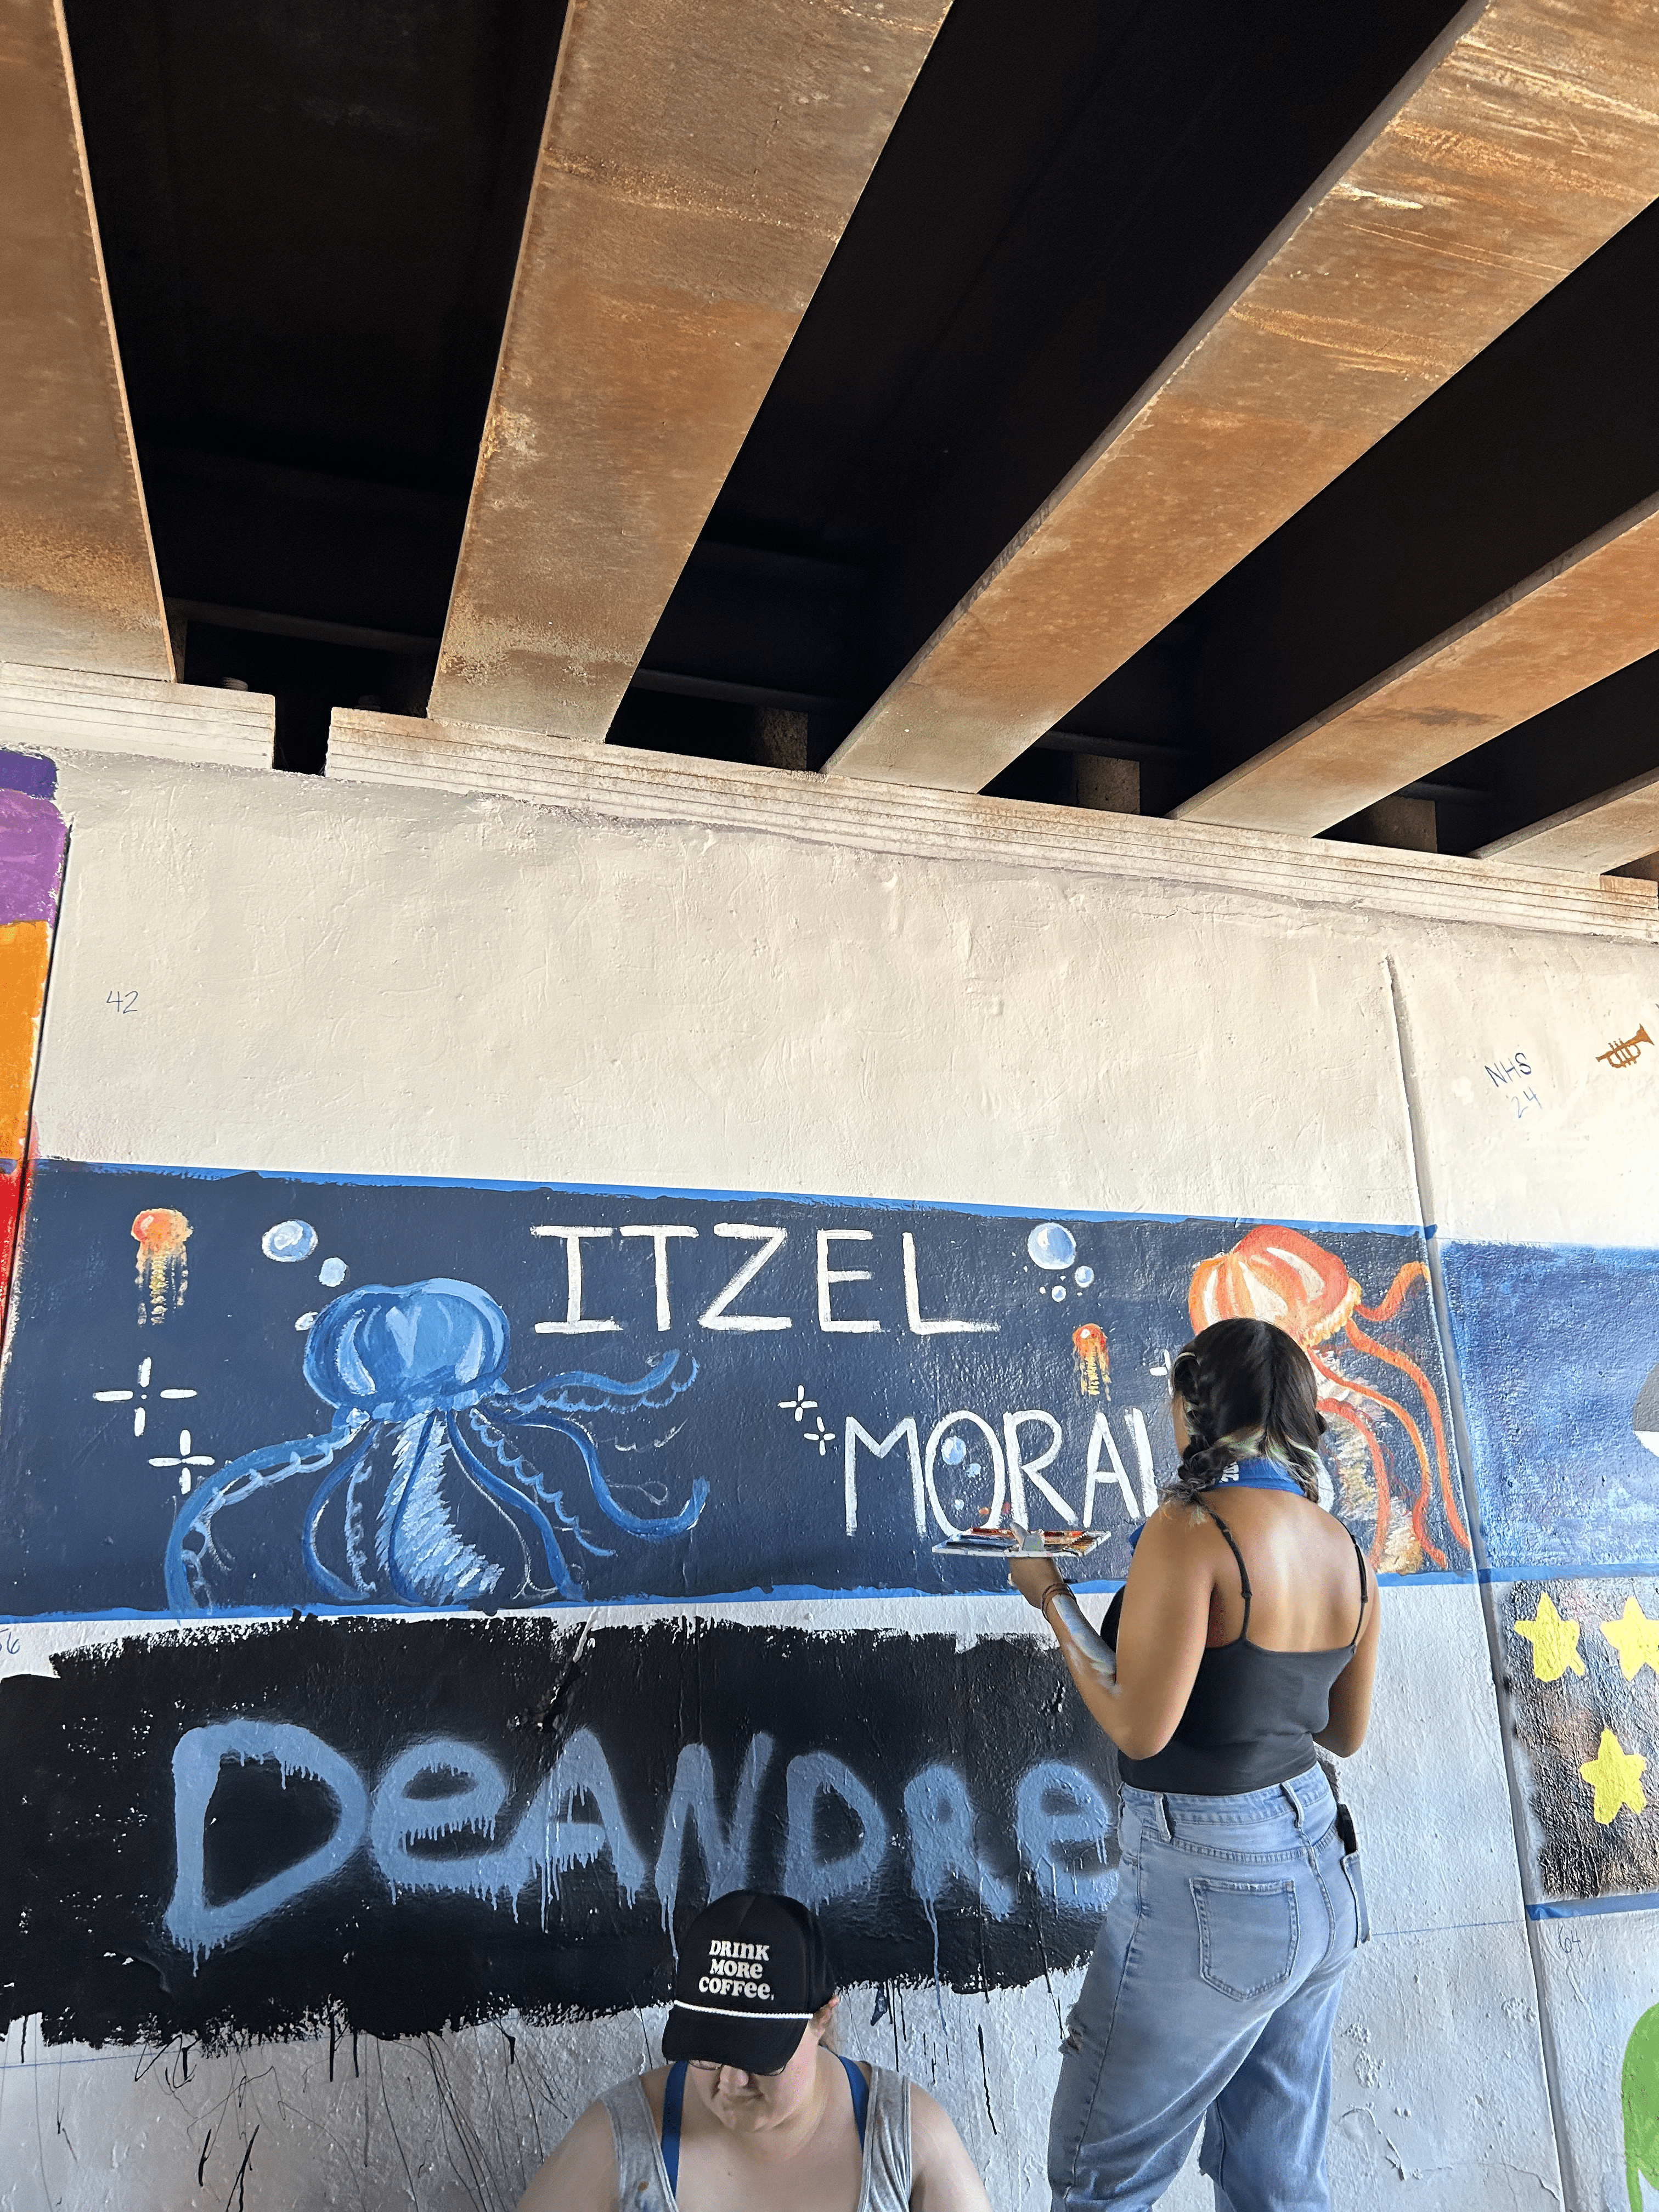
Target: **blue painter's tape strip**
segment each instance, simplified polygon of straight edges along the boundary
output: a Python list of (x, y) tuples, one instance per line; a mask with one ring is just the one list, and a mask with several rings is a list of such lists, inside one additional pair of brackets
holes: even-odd
[(1624, 1895), (1597, 1899), (1549, 1902), (1527, 1905), (1527, 1917), (1535, 1922), (1637, 1911), (1659, 1912), (1659, 1892), (1632, 1895)]
[(699, 1200), (712, 1202), (773, 1202), (820, 1206), (846, 1206), (904, 1212), (920, 1210), (1018, 1220), (1053, 1218), (1064, 1221), (1159, 1223), (1261, 1221), (1309, 1232), (1363, 1233), (1434, 1239), (1434, 1225), (1315, 1219), (1291, 1220), (1245, 1210), (1230, 1213), (1178, 1212), (1086, 1209), (1063, 1203), (1046, 1207), (1036, 1203), (1018, 1206), (980, 1204), (939, 1199), (900, 1199), (845, 1194), (751, 1190), (455, 1176), (430, 1176), (186, 1166), (151, 1163), (97, 1163), (43, 1157), (36, 1164), (92, 1175), (161, 1175), (188, 1181), (218, 1182), (251, 1175), (262, 1181), (325, 1186), (401, 1188), (453, 1188), (655, 1200)]
[[(1638, 1576), (1659, 1576), (1659, 1561), (1638, 1559), (1607, 1564), (1567, 1561), (1546, 1564), (1530, 1564), (1478, 1570), (1478, 1578), (1483, 1584), (1506, 1585), (1535, 1582), (1555, 1582), (1590, 1579), (1619, 1579)], [(1427, 1576), (1412, 1578), (1427, 1581)]]
[[(500, 1612), (519, 1619), (559, 1613), (598, 1613), (634, 1607), (670, 1614), (726, 1604), (925, 1599), (931, 1603), (952, 1602), (955, 1596), (1014, 1595), (1006, 1589), (970, 1589), (948, 1595), (913, 1588), (883, 1586), (830, 1589), (807, 1585), (781, 1584), (675, 1598), (651, 1593), (622, 1595), (596, 1601), (587, 1597), (552, 1601), (535, 1607), (502, 1607)], [(16, 1626), (129, 1620), (176, 1626), (208, 1627), (228, 1621), (282, 1622), (298, 1616), (326, 1620), (380, 1617), (397, 1620), (495, 1618), (496, 1614), (469, 1612), (466, 1608), (367, 1604), (349, 1607), (306, 1606), (299, 1608), (218, 1607), (210, 1612), (179, 1614), (164, 1610), (124, 1607), (0, 1616), (0, 1625)]]
[[(1013, 1596), (1006, 1585), (992, 1583), (945, 1592), (888, 1585), (827, 1588), (815, 1585), (779, 1584), (671, 1598), (651, 1593), (553, 1601), (535, 1608), (503, 1608), (515, 1618), (560, 1613), (604, 1613), (625, 1608), (645, 1608), (665, 1613), (732, 1604), (815, 1601), (833, 1602), (918, 1600), (932, 1606), (993, 1596)], [(107, 1620), (128, 1620), (171, 1626), (209, 1626), (228, 1621), (276, 1622), (293, 1618), (293, 1608), (223, 1607), (210, 1613), (178, 1614), (158, 1609), (120, 1608), (0, 1615), (0, 1626), (59, 1625)], [(455, 1609), (366, 1604), (338, 1607), (307, 1606), (301, 1609), (304, 1617), (332, 1620), (375, 1616), (407, 1620), (413, 1618), (493, 1618)], [(1382, 1576), (1378, 1580), (1407, 1589), (1426, 1584), (1474, 1583), (1472, 1574), (1436, 1573)], [(1081, 1595), (1109, 1595), (1123, 1587), (1119, 1580), (1072, 1582), (1072, 1589)]]

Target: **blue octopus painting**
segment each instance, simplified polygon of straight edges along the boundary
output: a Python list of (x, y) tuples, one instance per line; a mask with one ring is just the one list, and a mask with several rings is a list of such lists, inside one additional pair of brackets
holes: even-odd
[[(692, 1383), (696, 1370), (672, 1351), (636, 1382), (575, 1370), (515, 1391), (504, 1387), (510, 1328), (500, 1305), (476, 1285), (437, 1278), (398, 1287), (365, 1285), (334, 1299), (311, 1326), (303, 1363), (306, 1382), (337, 1416), (331, 1430), (247, 1453), (214, 1474), (179, 1510), (166, 1553), (168, 1606), (180, 1614), (294, 1601), (283, 1566), (292, 1565), (294, 1502), (304, 1499), (297, 1534), (307, 1588), (337, 1604), (422, 1607), (532, 1605), (582, 1597), (561, 1540), (605, 1558), (565, 1502), (570, 1477), (584, 1478), (600, 1513), (630, 1536), (660, 1541), (684, 1536), (696, 1525), (709, 1493), (698, 1479), (681, 1511), (658, 1518), (630, 1512), (612, 1492), (583, 1414), (629, 1415), (664, 1408)], [(549, 1472), (544, 1455), (554, 1445), (565, 1467), (562, 1480)], [(272, 1527), (289, 1558), (272, 1566)]]

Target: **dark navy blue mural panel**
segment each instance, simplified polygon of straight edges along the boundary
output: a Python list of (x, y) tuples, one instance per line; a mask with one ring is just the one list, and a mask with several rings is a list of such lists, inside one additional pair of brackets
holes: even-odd
[(1579, 1567), (1638, 1567), (1659, 1563), (1659, 1252), (1638, 1249), (1450, 1243), (1443, 1258), (1455, 1349), (1463, 1385), (1487, 1561), (1498, 1573)]
[(1528, 1817), (1522, 1872), (1529, 1912), (1534, 1918), (1659, 1903), (1659, 1826), (1650, 1818), (1651, 1755), (1655, 1748), (1656, 1678), (1659, 1678), (1659, 1583), (1653, 1577), (1604, 1577), (1516, 1582), (1496, 1593), (1503, 1686), (1508, 1693), (1522, 1790)]
[(0, 1501), (11, 1536), (0, 1607), (15, 1615), (286, 1611), (297, 1607), (484, 1608), (794, 1591), (960, 1591), (1002, 1584), (996, 1565), (934, 1555), (936, 1542), (986, 1516), (1110, 1531), (1091, 1571), (1108, 1580), (1127, 1571), (1128, 1538), (1172, 1464), (1166, 1370), (1198, 1319), (1247, 1311), (1283, 1322), (1305, 1342), (1320, 1373), (1332, 1498), (1384, 1571), (1468, 1569), (1421, 1237), (1407, 1231), (1042, 1216), (869, 1202), (108, 1170), (45, 1163), (33, 1179), (0, 1416)]
[(842, 1983), (944, 1982), (963, 1990), (1018, 1985), (1086, 1956), (1115, 1880), (1106, 1742), (1067, 1684), (1053, 1644), (1022, 1636), (958, 1649), (955, 1637), (825, 1636), (726, 1626), (598, 1630), (584, 1646), (574, 1622), (319, 1619), (125, 1644), (61, 1657), (56, 1679), (22, 1676), (0, 1684), (0, 1914), (9, 1936), (0, 2021), (41, 2014), (48, 2040), (125, 2041), (272, 2035), (328, 2023), (388, 2037), (520, 2012), (580, 2018), (666, 2000), (675, 1932), (711, 1897), (740, 1887), (781, 1887), (822, 1911), (833, 1967)]

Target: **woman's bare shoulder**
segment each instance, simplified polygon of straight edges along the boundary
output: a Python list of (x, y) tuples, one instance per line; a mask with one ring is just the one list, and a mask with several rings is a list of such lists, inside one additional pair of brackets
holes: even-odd
[(952, 2120), (939, 2102), (913, 2081), (909, 2084), (912, 2166), (911, 2205), (914, 2212), (991, 2212), (983, 2184)]
[(617, 2212), (617, 2184), (615, 2146), (610, 2116), (603, 2102), (598, 2100), (586, 2109), (537, 2172), (520, 2203), (519, 2212)]
[(1135, 1556), (1149, 1543), (1156, 1549), (1184, 1547), (1201, 1539), (1214, 1526), (1206, 1512), (1184, 1498), (1172, 1497), (1163, 1498), (1144, 1522)]
[(1139, 1566), (1145, 1580), (1149, 1568), (1162, 1575), (1203, 1565), (1212, 1565), (1212, 1549), (1223, 1541), (1214, 1522), (1206, 1510), (1180, 1497), (1164, 1499), (1143, 1523), (1130, 1567), (1131, 1577)]

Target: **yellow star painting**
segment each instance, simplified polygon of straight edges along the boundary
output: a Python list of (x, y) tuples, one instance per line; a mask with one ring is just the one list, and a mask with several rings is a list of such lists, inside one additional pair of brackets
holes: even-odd
[(1536, 1615), (1529, 1620), (1516, 1620), (1513, 1631), (1532, 1644), (1534, 1679), (1542, 1681), (1557, 1681), (1569, 1669), (1577, 1675), (1584, 1676), (1587, 1668), (1578, 1650), (1580, 1623), (1561, 1619), (1547, 1593), (1540, 1595)]
[(1640, 1779), (1647, 1763), (1643, 1755), (1624, 1752), (1613, 1731), (1603, 1728), (1596, 1759), (1580, 1766), (1581, 1777), (1594, 1787), (1594, 1818), (1598, 1825), (1610, 1825), (1624, 1807), (1638, 1814), (1645, 1810), (1647, 1802)]
[(1627, 1598), (1620, 1620), (1601, 1623), (1601, 1633), (1618, 1652), (1624, 1679), (1632, 1680), (1645, 1664), (1659, 1677), (1659, 1620), (1648, 1619), (1634, 1595)]

